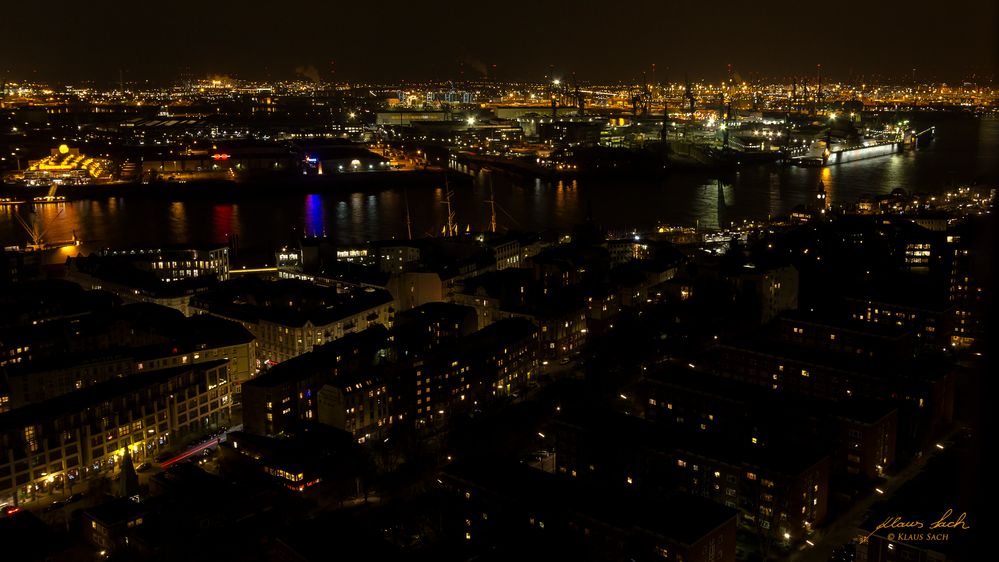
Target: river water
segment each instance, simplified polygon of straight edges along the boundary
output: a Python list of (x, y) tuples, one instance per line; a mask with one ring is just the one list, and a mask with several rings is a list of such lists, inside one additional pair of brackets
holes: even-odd
[[(824, 184), (830, 204), (849, 203), (866, 194), (886, 194), (897, 188), (932, 193), (971, 182), (999, 185), (999, 121), (949, 117), (936, 122), (936, 138), (927, 148), (822, 168), (755, 166), (721, 177), (698, 174), (676, 174), (654, 181), (591, 179), (557, 182), (514, 180), (497, 173), (476, 175), (472, 182), (453, 186), (452, 202), (458, 223), (474, 230), (488, 227), (490, 190), (495, 194), (499, 228), (538, 230), (569, 228), (590, 213), (599, 224), (612, 229), (648, 229), (662, 223), (713, 228), (739, 221), (787, 213), (797, 205), (813, 200), (820, 179)], [(234, 234), (248, 254), (262, 256), (304, 234), (332, 236), (341, 243), (405, 237), (407, 200), (414, 237), (439, 233), (447, 214), (442, 188), (386, 186), (354, 193), (347, 190), (308, 195), (283, 193), (277, 183), (273, 195), (179, 201), (141, 197), (111, 197), (41, 206), (36, 209), (47, 241), (66, 240), (74, 235), (87, 242), (82, 246), (51, 253), (46, 262), (64, 261), (65, 256), (109, 246), (208, 243), (226, 243)], [(28, 238), (12, 213), (31, 221), (31, 206), (0, 207), (0, 245), (24, 244)]]

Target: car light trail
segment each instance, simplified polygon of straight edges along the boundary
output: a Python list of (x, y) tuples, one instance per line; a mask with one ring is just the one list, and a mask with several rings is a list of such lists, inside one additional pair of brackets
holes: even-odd
[(213, 439), (165, 461), (160, 464), (161, 468), (165, 469), (172, 465), (218, 444), (221, 441), (218, 439)]

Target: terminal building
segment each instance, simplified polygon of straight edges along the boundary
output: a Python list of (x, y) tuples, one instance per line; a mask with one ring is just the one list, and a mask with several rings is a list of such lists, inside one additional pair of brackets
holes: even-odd
[(93, 158), (80, 153), (79, 149), (69, 147), (64, 144), (51, 150), (50, 155), (41, 159), (30, 161), (27, 169), (22, 173), (22, 181), (29, 186), (74, 185), (83, 185), (92, 183), (99, 180), (111, 179), (110, 162), (104, 159)]

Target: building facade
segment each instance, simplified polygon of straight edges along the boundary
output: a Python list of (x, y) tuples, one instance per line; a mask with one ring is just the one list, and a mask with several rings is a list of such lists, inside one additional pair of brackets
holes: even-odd
[(90, 478), (110, 474), (119, 467), (127, 449), (137, 463), (183, 441), (186, 436), (207, 433), (229, 423), (231, 406), (231, 388), (227, 361), (218, 360), (195, 366), (184, 366), (160, 370), (147, 376), (113, 379), (73, 393), (0, 414), (0, 498), (8, 498), (16, 504), (52, 490), (72, 489)]

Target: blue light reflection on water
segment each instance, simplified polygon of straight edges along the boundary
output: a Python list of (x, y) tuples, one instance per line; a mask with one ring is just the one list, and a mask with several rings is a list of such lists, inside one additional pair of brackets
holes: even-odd
[[(549, 182), (534, 179), (512, 180), (500, 174), (479, 173), (470, 184), (452, 185), (452, 206), (461, 229), (486, 229), (490, 223), (490, 192), (495, 195), (499, 228), (540, 230), (571, 227), (589, 215), (608, 228), (652, 228), (662, 223), (709, 227), (785, 213), (812, 200), (821, 180), (832, 204), (852, 202), (864, 194), (885, 194), (899, 187), (911, 191), (940, 192), (954, 185), (978, 181), (995, 185), (999, 180), (999, 121), (966, 119), (939, 123), (935, 140), (925, 149), (821, 168), (749, 167), (719, 178), (693, 174), (675, 174), (653, 182), (587, 178)], [(399, 187), (361, 193), (345, 191), (305, 195), (281, 194), (276, 186), (276, 196), (232, 201), (193, 200), (178, 202), (122, 197), (80, 201), (37, 207), (49, 241), (69, 239), (74, 234), (89, 243), (80, 248), (85, 252), (104, 246), (226, 242), (228, 235), (239, 234), (241, 247), (273, 247), (289, 243), (302, 234), (331, 236), (343, 243), (406, 236), (407, 201), (414, 237), (438, 233), (446, 220), (444, 186), (403, 189)], [(0, 207), (0, 245), (24, 244), (26, 236), (11, 213), (30, 219), (31, 207)]]

